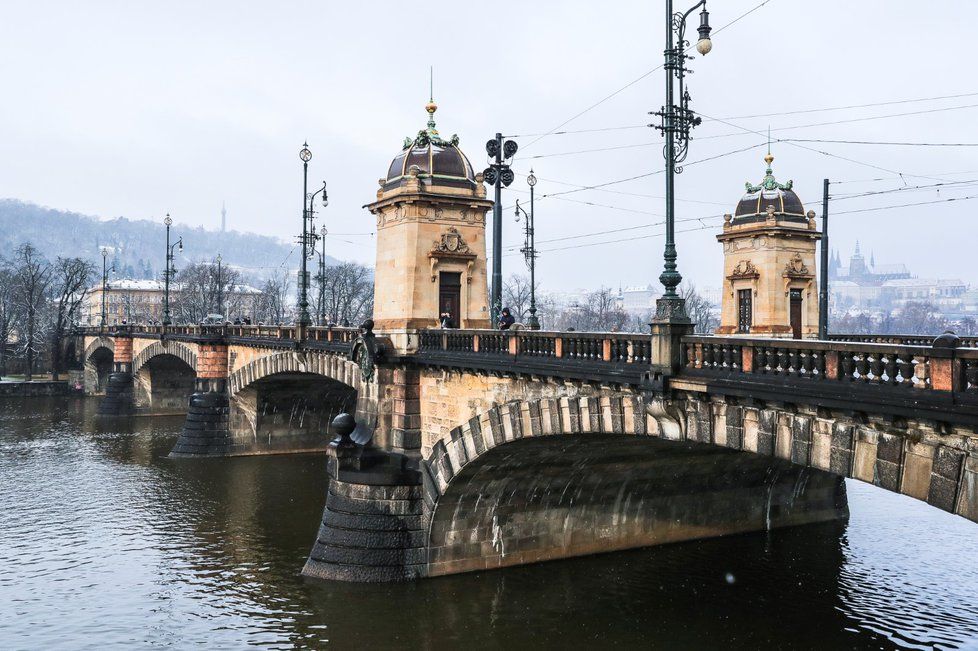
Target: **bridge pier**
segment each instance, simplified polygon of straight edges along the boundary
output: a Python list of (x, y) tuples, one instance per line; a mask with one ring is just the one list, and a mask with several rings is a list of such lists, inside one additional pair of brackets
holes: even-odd
[(228, 356), (228, 347), (226, 343), (201, 343), (197, 357), (198, 366), (194, 392), (190, 398), (186, 420), (180, 435), (169, 457), (225, 456), (233, 453), (235, 446), (229, 428), (229, 403), (227, 382)]
[(426, 525), (421, 474), (410, 468), (409, 458), (404, 455), (354, 443), (349, 437), (356, 427), (353, 418), (344, 413), (335, 419), (333, 429), (338, 434), (327, 450), (329, 483), (326, 504), (316, 541), (302, 572), (304, 576), (321, 579), (360, 582), (394, 582), (425, 576), (426, 542)]
[(108, 378), (105, 389), (105, 394), (97, 409), (97, 414), (109, 416), (130, 415), (135, 411), (133, 392), (133, 377), (132, 373), (133, 351), (133, 338), (125, 336), (116, 336), (114, 346), (113, 369)]

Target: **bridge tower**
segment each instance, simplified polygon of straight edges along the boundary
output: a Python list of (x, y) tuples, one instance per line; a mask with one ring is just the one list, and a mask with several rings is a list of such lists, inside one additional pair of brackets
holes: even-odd
[(487, 198), (480, 174), (475, 173), (468, 159), (458, 146), (458, 137), (441, 138), (433, 118), (438, 106), (431, 100), (425, 108), (428, 114), (428, 124), (413, 138), (406, 138), (401, 152), (395, 156), (385, 177), (379, 180), (376, 201), (365, 206), (377, 219), (377, 245), (375, 280), (374, 319), (377, 330), (391, 337), (396, 348), (403, 351), (413, 348), (409, 334), (418, 328), (438, 326), (440, 314), (447, 312), (459, 328), (489, 328), (485, 224), (485, 214), (493, 205)]
[(737, 205), (734, 215), (724, 214), (723, 232), (716, 237), (724, 249), (724, 273), (721, 320), (716, 334), (791, 338), (816, 337), (818, 330), (818, 308), (816, 278), (816, 242), (819, 238), (813, 211), (805, 212), (802, 202), (792, 188), (793, 182), (779, 183), (774, 177), (771, 165), (774, 158), (769, 151), (764, 159), (767, 164), (766, 174), (759, 185), (746, 183), (747, 192)]

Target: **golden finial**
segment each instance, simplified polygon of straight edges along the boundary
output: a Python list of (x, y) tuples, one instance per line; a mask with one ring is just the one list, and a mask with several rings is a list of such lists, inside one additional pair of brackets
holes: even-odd
[(774, 159), (773, 155), (769, 152), (768, 152), (764, 158), (764, 161), (768, 164), (766, 165), (770, 166)]

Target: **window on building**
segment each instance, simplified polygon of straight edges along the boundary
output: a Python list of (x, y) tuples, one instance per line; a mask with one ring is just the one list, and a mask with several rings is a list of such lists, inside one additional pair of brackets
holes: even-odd
[(752, 322), (752, 289), (742, 289), (738, 291), (738, 333), (750, 333)]

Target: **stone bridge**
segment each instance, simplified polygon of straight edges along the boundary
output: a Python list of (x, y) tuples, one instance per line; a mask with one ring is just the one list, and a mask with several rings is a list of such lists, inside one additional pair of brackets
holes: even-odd
[[(368, 329), (241, 326), (130, 327), (111, 332), (92, 329), (82, 333), (87, 392), (105, 391), (101, 410), (107, 414), (188, 413), (172, 457), (327, 451), (331, 481), (323, 523), (304, 573), (324, 578), (383, 581), (468, 571), (625, 548), (847, 517), (843, 478), (851, 476), (978, 522), (978, 342), (970, 338), (936, 342), (896, 337), (830, 341), (691, 336), (685, 333), (636, 334), (419, 330), (401, 347)], [(352, 413), (354, 422), (329, 430), (335, 416)]]

